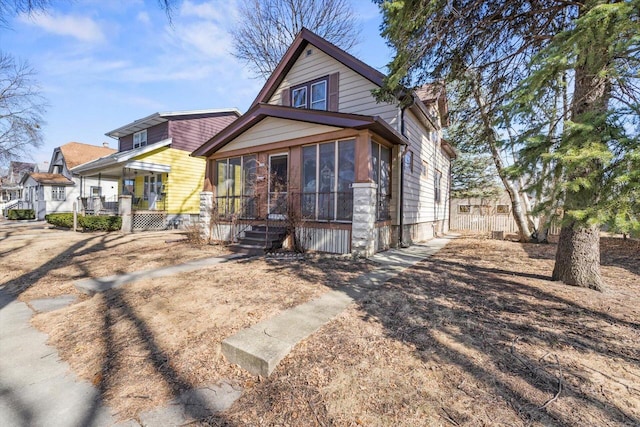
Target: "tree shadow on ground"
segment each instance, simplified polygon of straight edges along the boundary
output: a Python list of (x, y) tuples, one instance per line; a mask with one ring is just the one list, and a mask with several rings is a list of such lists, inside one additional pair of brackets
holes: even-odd
[[(373, 320), (384, 326), (386, 336), (415, 348), (414, 355), (425, 362), (437, 360), (454, 366), (483, 386), (484, 390), (501, 397), (526, 424), (535, 423), (564, 426), (590, 425), (594, 422), (606, 424), (640, 425), (640, 419), (618, 401), (614, 402), (592, 390), (583, 367), (568, 363), (562, 358), (565, 351), (636, 366), (640, 365), (640, 344), (637, 339), (640, 329), (639, 323), (618, 317), (604, 310), (594, 309), (553, 292), (563, 285), (549, 281), (549, 276), (466, 263), (442, 256), (424, 261), (381, 286), (372, 288), (356, 298), (356, 304), (363, 313), (364, 320)], [(303, 267), (289, 269), (303, 279), (322, 280), (318, 273), (309, 276)], [(585, 412), (576, 414), (564, 401), (577, 401)], [(536, 349), (544, 350), (548, 355), (534, 355)], [(592, 291), (584, 289), (582, 296), (587, 299)], [(557, 394), (562, 402), (553, 403)], [(630, 387), (633, 392), (640, 394), (640, 390)], [(543, 280), (549, 288), (540, 287)], [(629, 339), (621, 340), (621, 333)]]
[[(156, 372), (160, 374), (172, 391), (175, 398), (179, 397), (181, 393), (195, 389), (193, 385), (181, 377), (179, 373), (171, 367), (169, 356), (162, 349), (155, 339), (153, 333), (143, 320), (137, 316), (135, 310), (125, 299), (121, 289), (114, 289), (104, 294), (103, 325), (104, 358), (99, 379), (95, 384), (99, 393), (82, 416), (82, 422), (78, 425), (93, 425), (97, 420), (101, 407), (106, 404), (106, 399), (110, 392), (110, 382), (117, 369), (122, 357), (122, 350), (127, 350), (116, 344), (114, 328), (117, 322), (124, 319), (135, 326), (136, 337), (131, 337), (142, 344), (148, 354), (148, 359)], [(126, 244), (124, 236), (117, 234), (92, 235), (71, 245), (37, 268), (2, 284), (6, 297), (0, 299), (0, 310), (15, 300), (33, 285), (56, 269), (69, 264), (79, 257), (94, 254), (98, 255), (108, 247), (112, 249), (117, 246)], [(194, 392), (188, 402), (180, 402), (186, 415), (197, 420), (207, 419), (211, 424), (228, 425), (222, 415), (207, 410), (206, 403)], [(12, 405), (18, 409), (18, 413), (24, 425), (30, 425), (34, 415), (16, 401)], [(2, 386), (0, 392), (7, 401), (14, 401), (17, 396), (12, 390)], [(78, 277), (91, 277), (91, 273), (87, 268), (87, 263), (77, 263), (78, 268), (83, 272)], [(118, 271), (113, 274), (121, 274), (125, 271)]]
[[(148, 326), (145, 321), (138, 316), (134, 308), (127, 301), (125, 292), (119, 288), (115, 288), (93, 298), (102, 298), (103, 317), (102, 321), (103, 327), (102, 331), (104, 347), (104, 354), (100, 372), (96, 386), (99, 392), (99, 398), (92, 407), (88, 408), (85, 419), (86, 425), (90, 424), (102, 403), (106, 402), (111, 393), (111, 387), (120, 367), (126, 362), (125, 354), (129, 346), (134, 344), (144, 352), (144, 361), (149, 363), (153, 368), (154, 373), (158, 373), (171, 392), (173, 399), (173, 408), (179, 406), (183, 411), (188, 423), (205, 420), (209, 422), (224, 425), (228, 425), (223, 415), (210, 409), (206, 400), (198, 394), (196, 387), (173, 368), (170, 356), (156, 340), (153, 332)], [(133, 335), (128, 336), (125, 343), (117, 334), (118, 325), (122, 322), (126, 322), (133, 326)], [(191, 392), (188, 403), (179, 399), (185, 392)], [(145, 379), (139, 378), (140, 382)]]

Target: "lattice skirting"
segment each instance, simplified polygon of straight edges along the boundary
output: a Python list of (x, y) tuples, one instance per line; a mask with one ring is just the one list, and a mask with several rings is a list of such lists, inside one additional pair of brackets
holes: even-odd
[(162, 230), (166, 229), (167, 225), (167, 212), (134, 212), (132, 216), (132, 227), (133, 231), (154, 230)]

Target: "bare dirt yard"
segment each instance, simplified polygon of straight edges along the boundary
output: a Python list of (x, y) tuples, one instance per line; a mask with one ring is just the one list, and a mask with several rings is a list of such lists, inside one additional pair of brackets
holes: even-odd
[[(313, 257), (303, 261), (251, 259), (223, 264), (185, 275), (139, 282), (90, 298), (86, 296), (67, 308), (34, 316), (33, 324), (50, 335), (50, 342), (80, 376), (96, 384), (104, 401), (125, 420), (167, 401), (183, 390), (229, 380), (243, 387), (245, 393), (229, 410), (201, 421), (203, 425), (476, 426), (613, 426), (640, 425), (640, 242), (613, 238), (601, 239), (602, 271), (609, 288), (601, 293), (549, 281), (556, 246), (525, 244), (466, 236), (453, 241), (439, 253), (368, 294), (311, 337), (299, 344), (268, 379), (255, 377), (226, 362), (220, 351), (220, 341), (237, 331), (343, 284), (376, 267), (369, 262), (329, 257)], [(179, 233), (151, 235), (85, 234), (42, 229), (48, 237), (31, 240), (33, 231), (0, 231), (0, 285), (25, 302), (44, 296), (74, 292), (71, 282), (78, 278), (113, 274), (220, 254), (224, 248), (189, 245)]]

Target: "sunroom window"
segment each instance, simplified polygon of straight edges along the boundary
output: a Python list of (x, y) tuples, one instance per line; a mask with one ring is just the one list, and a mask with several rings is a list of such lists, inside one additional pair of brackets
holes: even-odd
[(243, 218), (255, 218), (257, 213), (256, 194), (255, 190), (256, 184), (257, 160), (255, 155), (245, 156), (216, 160), (216, 205), (218, 210), (217, 214), (223, 218), (233, 215), (237, 215)]
[(346, 141), (330, 142), (303, 147), (303, 158), (302, 183), (303, 187), (302, 202), (302, 213), (304, 218), (325, 221), (337, 220), (342, 221), (351, 221), (353, 212), (353, 191), (351, 187), (355, 176), (355, 140), (347, 140)]
[(390, 219), (391, 184), (391, 150), (387, 147), (375, 142), (371, 142), (372, 160), (372, 175), (373, 182), (377, 184), (377, 203), (376, 216), (379, 221)]

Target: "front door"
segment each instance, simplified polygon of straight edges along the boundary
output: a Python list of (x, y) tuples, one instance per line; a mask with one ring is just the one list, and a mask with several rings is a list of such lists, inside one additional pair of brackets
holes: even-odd
[(287, 209), (288, 166), (288, 154), (284, 153), (269, 156), (269, 184), (268, 195), (269, 217), (273, 219), (284, 219)]

